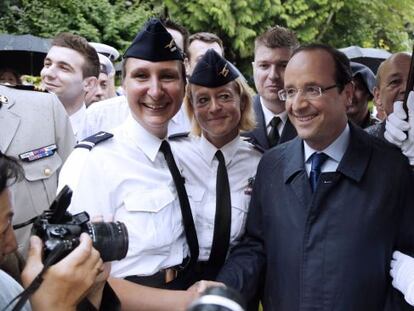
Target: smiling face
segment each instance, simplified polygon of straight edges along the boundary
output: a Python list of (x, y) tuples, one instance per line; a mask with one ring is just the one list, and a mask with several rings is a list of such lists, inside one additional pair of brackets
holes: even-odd
[(379, 110), (383, 112), (387, 115), (391, 114), (393, 111), (393, 103), (396, 101), (403, 101), (409, 72), (411, 58), (408, 54), (402, 53), (398, 53), (393, 55), (382, 64), (379, 69), (377, 75), (379, 80), (379, 84), (374, 90), (374, 95), (376, 104)]
[(167, 133), (168, 123), (171, 118), (176, 114), (180, 107), (184, 96), (185, 84), (182, 67), (182, 62), (177, 60), (157, 62), (152, 62), (135, 58), (127, 58), (125, 66), (125, 76), (123, 84), (130, 109), (135, 120), (141, 124), (147, 131), (160, 138), (164, 138)]
[(284, 85), (284, 75), (286, 66), (291, 56), (291, 50), (285, 47), (277, 48), (270, 48), (263, 45), (258, 45), (255, 51), (255, 56), (253, 64), (253, 72), (255, 85), (258, 93), (261, 97), (266, 108), (277, 114), (284, 111), (284, 102), (279, 100), (278, 93), (279, 90), (283, 89)]
[[(311, 100), (303, 98), (301, 91), (294, 98), (286, 100), (286, 109), (292, 123), (298, 132), (298, 136), (305, 140), (314, 150), (322, 150), (330, 144), (341, 134), (347, 124), (346, 107), (352, 100), (352, 84), (348, 83), (340, 93), (338, 87), (332, 88), (323, 92), (321, 96)], [(312, 86), (327, 87), (336, 84), (335, 77), (335, 65), (332, 56), (327, 52), (320, 49), (308, 51), (302, 51), (293, 56), (286, 67), (285, 78), (285, 88), (291, 88), (302, 89), (308, 86)]]
[(56, 46), (52, 46), (47, 55), (44, 61), (44, 66), (41, 72), (42, 85), (46, 89), (51, 92), (56, 94), (65, 106), (73, 102), (77, 102), (83, 99), (86, 90), (85, 87), (82, 69), (84, 62), (83, 56), (75, 50), (64, 47)]
[(242, 111), (244, 108), (244, 103), (242, 103), (236, 83), (232, 81), (220, 87), (211, 88), (195, 85), (191, 85), (191, 100), (195, 118), (201, 128), (203, 136), (218, 148), (220, 148), (235, 138), (238, 134)]

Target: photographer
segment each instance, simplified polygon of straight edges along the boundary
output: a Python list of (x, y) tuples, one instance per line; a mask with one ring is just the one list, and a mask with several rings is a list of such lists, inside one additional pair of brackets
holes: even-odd
[[(85, 309), (90, 310), (94, 309), (89, 302), (81, 302), (84, 297), (88, 296), (89, 301), (97, 308), (101, 302), (102, 294), (108, 273), (104, 267), (100, 254), (92, 246), (92, 242), (88, 234), (81, 234), (80, 245), (67, 256), (56, 264), (51, 266), (42, 276), (43, 282), (30, 298), (30, 303), (26, 304), (23, 310), (68, 310)], [(15, 160), (6, 156), (0, 152), (0, 263), (5, 256), (17, 248), (16, 238), (11, 224), (13, 215), (11, 186), (23, 177), (23, 170)], [(42, 259), (42, 241), (34, 235), (31, 239), (31, 244), (27, 263), (22, 274), (23, 285), (27, 287), (35, 278), (43, 268)], [(16, 296), (24, 290), (17, 282), (4, 272), (0, 270), (0, 306), (1, 310)]]

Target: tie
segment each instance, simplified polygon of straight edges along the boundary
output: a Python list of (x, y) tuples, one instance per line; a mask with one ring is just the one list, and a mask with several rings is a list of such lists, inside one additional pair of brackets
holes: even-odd
[(216, 187), (216, 209), (213, 240), (209, 261), (213, 265), (220, 268), (224, 263), (229, 247), (231, 223), (231, 203), (230, 190), (228, 176), (224, 158), (222, 153), (219, 149), (215, 155), (219, 163), (217, 172)]
[(190, 251), (191, 257), (189, 266), (196, 263), (198, 259), (199, 251), (199, 246), (193, 218), (186, 190), (184, 184), (184, 179), (181, 175), (178, 169), (172, 154), (170, 146), (168, 142), (164, 140), (161, 145), (160, 150), (163, 153), (174, 182), (177, 192), (180, 204), (181, 212), (183, 220), (185, 234)]
[(281, 120), (279, 117), (275, 116), (275, 118), (274, 116), (270, 122), (271, 129), (268, 135), (269, 145), (271, 147), (276, 146), (280, 138), (279, 133), (277, 128)]
[(321, 174), (321, 168), (323, 164), (329, 157), (329, 156), (323, 153), (316, 153), (315, 151), (311, 157), (311, 169), (309, 177), (312, 190), (312, 192), (315, 192), (320, 174)]

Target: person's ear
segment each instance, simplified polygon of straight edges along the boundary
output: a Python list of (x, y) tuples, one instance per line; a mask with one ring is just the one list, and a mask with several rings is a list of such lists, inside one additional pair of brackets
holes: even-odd
[(97, 87), (98, 83), (98, 79), (96, 77), (92, 76), (90, 77), (88, 77), (83, 80), (83, 87), (85, 92), (90, 92), (95, 88)]

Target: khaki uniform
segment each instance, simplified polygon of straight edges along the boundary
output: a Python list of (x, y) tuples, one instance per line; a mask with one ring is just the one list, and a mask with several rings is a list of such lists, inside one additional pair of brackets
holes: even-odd
[[(0, 150), (7, 155), (18, 158), (25, 171), (25, 179), (12, 187), (14, 202), (14, 224), (23, 222), (41, 213), (50, 206), (56, 194), (58, 171), (72, 150), (75, 143), (75, 140), (69, 119), (62, 105), (56, 96), (48, 93), (16, 89), (0, 85), (0, 93), (3, 103), (0, 109)], [(30, 226), (15, 231), (21, 252), (27, 244), (30, 232)]]

